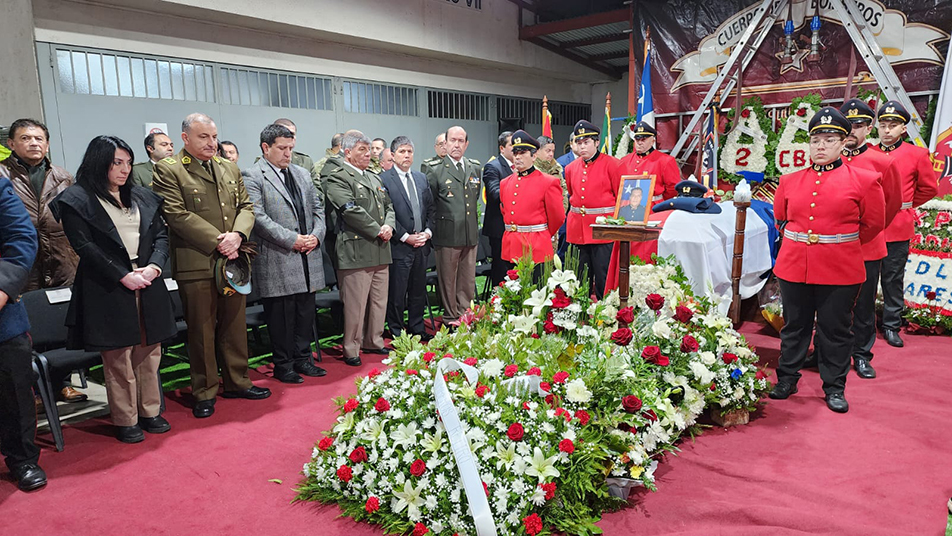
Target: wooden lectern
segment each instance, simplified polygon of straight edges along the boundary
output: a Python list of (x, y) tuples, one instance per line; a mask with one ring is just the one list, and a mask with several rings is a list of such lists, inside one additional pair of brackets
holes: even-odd
[(616, 225), (592, 224), (593, 238), (599, 240), (613, 240), (619, 244), (619, 298), (620, 302), (619, 309), (626, 307), (628, 302), (630, 287), (629, 277), (630, 255), (630, 242), (643, 242), (653, 240), (657, 240), (661, 232), (661, 227), (648, 227), (644, 225)]

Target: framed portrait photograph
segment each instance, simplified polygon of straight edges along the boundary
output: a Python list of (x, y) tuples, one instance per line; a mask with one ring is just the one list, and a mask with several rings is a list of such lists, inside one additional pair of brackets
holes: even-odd
[(619, 189), (613, 218), (624, 219), (626, 223), (632, 223), (647, 224), (656, 180), (656, 175), (627, 175), (621, 177), (621, 185)]

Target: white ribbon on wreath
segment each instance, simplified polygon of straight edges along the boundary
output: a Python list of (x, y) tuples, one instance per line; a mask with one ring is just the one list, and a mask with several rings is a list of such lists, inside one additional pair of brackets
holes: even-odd
[[(767, 166), (766, 151), (767, 136), (760, 127), (758, 115), (752, 107), (747, 107), (737, 115), (736, 120), (740, 122), (728, 135), (721, 153), (721, 169), (732, 174), (741, 171), (764, 172)], [(750, 136), (753, 142), (741, 143), (739, 138), (744, 134)], [(743, 111), (748, 111), (748, 116), (743, 118)]]
[(633, 121), (625, 124), (622, 130), (622, 135), (616, 148), (614, 157), (620, 159), (629, 154), (629, 145), (633, 138), (631, 134), (632, 131), (636, 122)]
[[(811, 163), (809, 156), (809, 142), (803, 143), (794, 142), (795, 134), (800, 130), (809, 132), (809, 123), (815, 114), (813, 107), (809, 103), (801, 102), (796, 110), (792, 112), (784, 123), (775, 153), (775, 165), (781, 174), (791, 173), (808, 167)], [(800, 116), (797, 111), (801, 109), (805, 110), (804, 115)]]

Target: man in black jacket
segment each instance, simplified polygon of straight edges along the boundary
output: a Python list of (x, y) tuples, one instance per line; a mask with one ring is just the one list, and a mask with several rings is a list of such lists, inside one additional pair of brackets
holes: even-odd
[(500, 157), (492, 160), (484, 166), (482, 178), (486, 194), (486, 203), (482, 233), (488, 237), (490, 242), (491, 270), (490, 275), (493, 286), (497, 285), (504, 279), (510, 264), (501, 256), (501, 243), (504, 232), (504, 224), (500, 209), (500, 195), (499, 190), (501, 180), (510, 176), (513, 172), (513, 158), (511, 142), (512, 132), (506, 131), (500, 134), (498, 138)]
[[(405, 330), (413, 335), (420, 335), (424, 341), (432, 338), (425, 330), (423, 317), (425, 302), (427, 257), (430, 253), (432, 232), (435, 210), (432, 194), (428, 186), (426, 176), (419, 172), (412, 171), (414, 148), (413, 142), (407, 136), (397, 136), (389, 146), (395, 166), (379, 175), (391, 199), (396, 217), (396, 223), (391, 244), (392, 263), (390, 269), (388, 305), (386, 315), (387, 323), (393, 337), (399, 337)], [(403, 320), (404, 310), (408, 310), (406, 326)]]

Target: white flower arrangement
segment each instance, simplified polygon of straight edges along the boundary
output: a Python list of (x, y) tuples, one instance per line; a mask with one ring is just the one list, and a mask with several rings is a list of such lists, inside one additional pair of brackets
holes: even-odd
[[(764, 172), (767, 166), (766, 151), (767, 138), (760, 126), (758, 116), (753, 107), (746, 107), (734, 119), (740, 123), (727, 135), (721, 154), (721, 169), (732, 174), (741, 171)], [(751, 137), (752, 141), (748, 143), (740, 143), (740, 137), (745, 134)], [(747, 117), (743, 117), (746, 112)]]
[[(780, 135), (775, 155), (775, 165), (781, 174), (787, 174), (804, 169), (811, 164), (809, 153), (809, 143), (797, 143), (794, 139), (797, 132), (801, 130), (808, 131), (808, 126), (815, 113), (813, 107), (807, 102), (801, 102), (793, 113), (788, 116)], [(804, 115), (799, 115), (799, 110), (804, 110)]]

